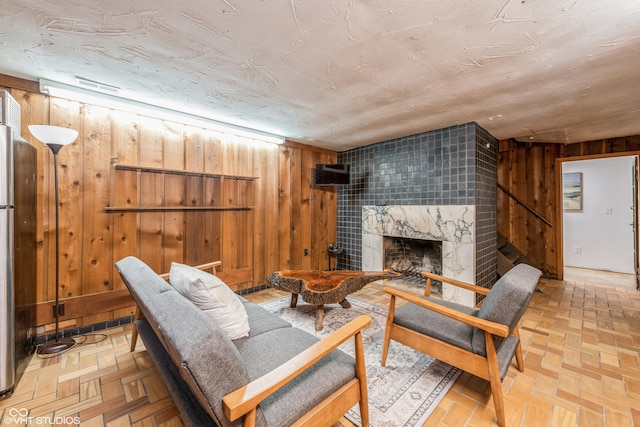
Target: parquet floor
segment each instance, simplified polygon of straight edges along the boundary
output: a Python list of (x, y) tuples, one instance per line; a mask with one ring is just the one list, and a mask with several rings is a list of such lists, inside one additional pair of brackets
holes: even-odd
[[(549, 280), (542, 280), (521, 325), (526, 370), (523, 374), (512, 367), (504, 381), (508, 426), (640, 426), (640, 293), (626, 288)], [(0, 426), (27, 425), (14, 417), (31, 417), (29, 425), (57, 425), (108, 426), (181, 426), (181, 420), (141, 341), (133, 354), (129, 352), (130, 326), (103, 331), (107, 339), (96, 343), (86, 343), (65, 354), (44, 360), (34, 357), (13, 396), (0, 402)], [(488, 383), (463, 373), (424, 426), (495, 426)], [(386, 306), (387, 299), (379, 286), (374, 284), (357, 293), (358, 297)], [(266, 290), (247, 296), (257, 303), (283, 295), (280, 291)], [(337, 425), (350, 426), (343, 418)]]

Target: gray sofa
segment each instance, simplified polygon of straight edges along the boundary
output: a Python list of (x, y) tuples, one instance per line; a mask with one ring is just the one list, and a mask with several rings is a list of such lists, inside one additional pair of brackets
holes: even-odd
[[(225, 426), (286, 426), (309, 420), (310, 425), (330, 425), (355, 404), (359, 403), (364, 425), (368, 419), (367, 394), (364, 360), (361, 350), (361, 330), (370, 324), (370, 317), (361, 316), (322, 340), (291, 325), (273, 314), (239, 296), (249, 316), (250, 336), (231, 341), (212, 320), (136, 257), (128, 257), (117, 262), (116, 267), (143, 315), (135, 325), (147, 348), (186, 424), (198, 426), (212, 425)], [(356, 339), (356, 359), (335, 348), (352, 337)]]

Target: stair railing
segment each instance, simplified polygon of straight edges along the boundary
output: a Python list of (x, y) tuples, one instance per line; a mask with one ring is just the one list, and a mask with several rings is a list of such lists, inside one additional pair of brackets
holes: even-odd
[(537, 212), (532, 208), (524, 201), (512, 193), (505, 187), (499, 183), (497, 183), (497, 187), (501, 190), (507, 195), (517, 202), (526, 209), (533, 214), (539, 219), (549, 226), (554, 227), (553, 223), (552, 223), (543, 216)]

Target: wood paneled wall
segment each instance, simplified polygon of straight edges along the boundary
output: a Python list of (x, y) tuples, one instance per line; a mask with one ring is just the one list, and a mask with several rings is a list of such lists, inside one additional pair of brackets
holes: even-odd
[[(49, 149), (33, 138), (27, 129), (29, 124), (50, 124), (78, 129), (79, 136), (76, 142), (59, 152), (60, 224), (60, 297), (75, 305), (75, 318), (63, 317), (64, 326), (84, 326), (132, 314), (131, 300), (123, 298), (124, 286), (113, 263), (128, 255), (138, 256), (158, 272), (167, 272), (172, 261), (193, 264), (221, 259), (223, 271), (252, 267), (254, 280), (238, 286), (238, 290), (264, 284), (267, 274), (280, 269), (326, 268), (328, 243), (336, 240), (337, 192), (325, 187), (313, 188), (311, 179), (315, 163), (336, 163), (337, 153), (290, 142), (280, 146), (168, 121), (37, 94), (34, 83), (0, 76), (0, 86), (8, 87), (22, 109), (22, 135), (38, 149), (38, 239), (37, 286), (40, 306), (38, 324), (46, 324), (52, 321), (49, 315), (55, 294), (55, 231), (53, 187), (53, 157)], [(105, 212), (107, 206), (186, 206), (212, 203), (213, 198), (223, 206), (251, 206), (251, 209), (195, 211)], [(208, 173), (257, 177), (253, 181), (216, 180), (202, 177), (115, 170), (115, 163)]]
[[(560, 162), (567, 159), (576, 160), (622, 155), (638, 154), (640, 149), (640, 135), (570, 144), (540, 143), (524, 143), (513, 140), (501, 140), (498, 156), (498, 183), (516, 198), (511, 197), (504, 191), (498, 190), (498, 205), (497, 210), (498, 232), (504, 236), (550, 278), (562, 278), (562, 227), (561, 220), (562, 214), (560, 181), (561, 177)], [(525, 208), (523, 202), (539, 215), (533, 213)], [(548, 220), (552, 225), (546, 224), (539, 216)]]

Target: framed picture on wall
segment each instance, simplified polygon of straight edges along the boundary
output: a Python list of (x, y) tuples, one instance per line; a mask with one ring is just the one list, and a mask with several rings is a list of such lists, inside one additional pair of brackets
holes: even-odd
[(582, 212), (582, 200), (583, 196), (582, 191), (582, 172), (572, 172), (570, 173), (563, 173), (563, 210), (566, 212)]

